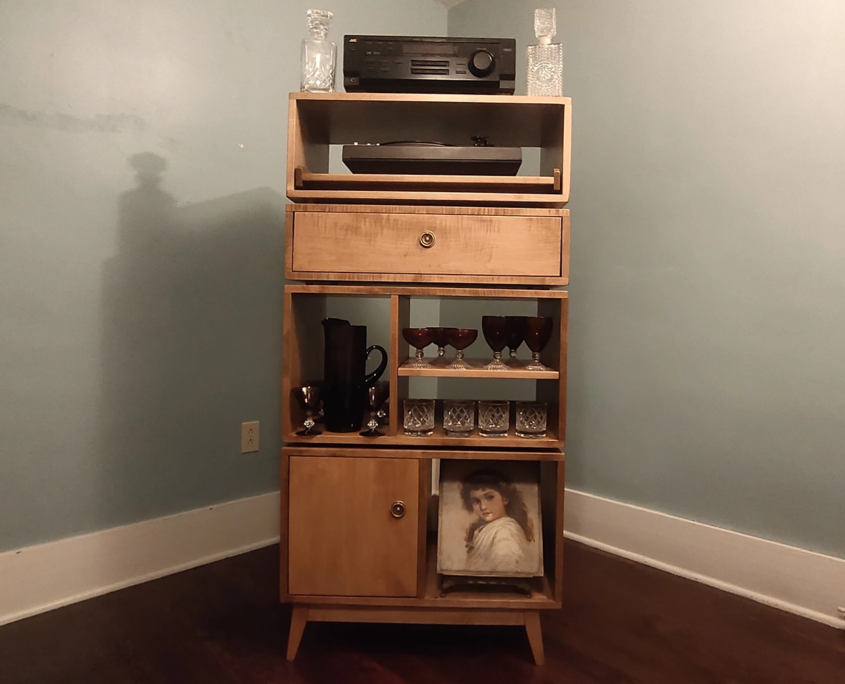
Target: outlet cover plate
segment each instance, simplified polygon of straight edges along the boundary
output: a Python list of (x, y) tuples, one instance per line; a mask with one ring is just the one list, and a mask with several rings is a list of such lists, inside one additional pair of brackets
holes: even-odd
[(251, 422), (243, 422), (241, 428), (241, 453), (250, 453), (259, 451), (259, 421), (253, 421)]

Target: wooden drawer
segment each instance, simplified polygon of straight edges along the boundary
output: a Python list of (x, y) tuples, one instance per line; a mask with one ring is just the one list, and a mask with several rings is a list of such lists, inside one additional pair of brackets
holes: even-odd
[[(405, 208), (401, 211), (365, 210), (336, 211), (302, 210), (291, 204), (288, 210), (286, 277), (293, 280), (319, 280), (522, 284), (563, 285), (568, 283), (569, 230), (567, 210), (516, 210), (481, 213), (463, 209), (433, 211), (422, 208)], [(433, 236), (433, 244), (425, 245), (426, 236)]]

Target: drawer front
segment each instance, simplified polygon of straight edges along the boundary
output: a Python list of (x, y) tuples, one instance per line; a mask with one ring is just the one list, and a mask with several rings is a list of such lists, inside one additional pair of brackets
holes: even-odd
[(317, 212), (296, 212), (293, 219), (292, 242), (287, 248), (292, 251), (290, 278), (308, 279), (309, 274), (320, 274), (319, 279), (332, 279), (330, 274), (337, 274), (338, 279), (366, 279), (367, 275), (383, 276), (379, 279), (417, 280), (427, 276), (454, 277), (456, 282), (472, 282), (473, 278), (510, 277), (516, 282), (553, 281), (563, 285), (568, 279), (568, 246), (562, 218), (558, 216), (439, 215), (431, 214)]

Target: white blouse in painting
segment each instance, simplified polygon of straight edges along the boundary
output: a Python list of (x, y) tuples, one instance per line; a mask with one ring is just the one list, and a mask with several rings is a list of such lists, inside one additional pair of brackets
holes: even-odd
[(529, 544), (524, 531), (517, 521), (510, 517), (504, 516), (478, 527), (475, 531), (472, 539), (467, 545), (467, 568), (472, 571), (522, 574), (534, 571)]

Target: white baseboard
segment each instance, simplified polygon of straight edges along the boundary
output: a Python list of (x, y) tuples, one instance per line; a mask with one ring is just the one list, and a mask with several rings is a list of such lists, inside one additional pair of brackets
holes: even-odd
[(79, 601), (275, 543), (279, 541), (279, 492), (219, 504), (142, 522), (11, 551), (0, 553), (0, 625)]
[[(0, 625), (109, 592), (276, 543), (279, 538), (279, 493), (275, 492), (12, 551), (0, 553)], [(565, 534), (569, 538), (609, 552), (843, 629), (845, 622), (836, 610), (845, 604), (845, 560), (711, 526), (567, 488)]]
[(574, 490), (567, 489), (565, 499), (565, 537), (632, 560), (840, 628), (845, 628), (845, 615), (838, 614), (838, 608), (845, 606), (845, 560), (673, 516)]

